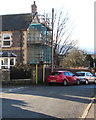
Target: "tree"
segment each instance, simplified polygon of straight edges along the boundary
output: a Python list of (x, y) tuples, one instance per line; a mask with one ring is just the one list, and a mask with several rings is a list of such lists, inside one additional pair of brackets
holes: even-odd
[(93, 59), (91, 55), (89, 54), (86, 55), (86, 60), (87, 60), (89, 64), (90, 65), (88, 66), (93, 68)]
[[(68, 14), (69, 13), (65, 13), (61, 10), (60, 12), (54, 14), (54, 23), (53, 21), (54, 25), (53, 31), (54, 35), (53, 37), (54, 49), (54, 59), (55, 65), (59, 66), (59, 64), (61, 60), (62, 56), (64, 56), (73, 48), (74, 48), (77, 43), (76, 42), (76, 41), (70, 39), (70, 38), (72, 34), (73, 28), (72, 24), (70, 25)], [(50, 23), (51, 23), (53, 22), (48, 19), (46, 20)]]
[(61, 63), (62, 67), (72, 68), (79, 67), (87, 67), (88, 65), (88, 61), (86, 61), (86, 57), (87, 53), (84, 52), (86, 51), (80, 50), (77, 48), (75, 48), (71, 50), (70, 53), (65, 56), (67, 57), (63, 57), (63, 59)]

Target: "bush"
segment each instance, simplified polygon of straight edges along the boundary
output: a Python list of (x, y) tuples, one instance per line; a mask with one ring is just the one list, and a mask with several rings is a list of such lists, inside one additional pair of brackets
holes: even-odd
[(28, 65), (24, 65), (21, 64), (17, 65), (11, 68), (10, 71), (10, 79), (27, 79), (31, 78), (31, 67)]

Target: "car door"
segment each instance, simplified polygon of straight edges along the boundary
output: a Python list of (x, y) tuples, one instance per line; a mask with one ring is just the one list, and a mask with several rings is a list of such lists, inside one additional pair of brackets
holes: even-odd
[(75, 78), (73, 73), (69, 72), (68, 72), (72, 83), (76, 83), (76, 78)]
[(89, 82), (94, 82), (94, 76), (89, 72), (87, 72), (86, 75), (88, 79)]
[(66, 77), (69, 82), (70, 83), (74, 83), (73, 77), (71, 73), (69, 72), (64, 72), (64, 75), (66, 75)]

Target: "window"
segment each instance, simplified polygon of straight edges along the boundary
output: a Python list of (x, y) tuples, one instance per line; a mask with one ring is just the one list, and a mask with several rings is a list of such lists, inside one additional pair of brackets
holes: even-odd
[(71, 76), (75, 76), (73, 73), (69, 72), (68, 71), (70, 77)]
[(52, 72), (51, 75), (59, 75), (63, 73), (60, 72)]
[(11, 35), (9, 34), (3, 34), (3, 39), (2, 46), (5, 47), (10, 47), (11, 45)]
[(69, 72), (64, 72), (64, 75), (69, 76), (75, 76), (73, 73)]
[(76, 76), (85, 76), (85, 73), (78, 73), (80, 72), (76, 73)]
[(86, 76), (94, 76), (89, 72), (88, 73), (87, 71)]
[(69, 76), (69, 73), (68, 72), (64, 72), (64, 75)]
[(14, 65), (14, 59), (11, 58), (10, 61), (10, 65)]
[(4, 68), (8, 68), (8, 59), (6, 58), (1, 58), (0, 63), (1, 61), (1, 64), (0, 69), (1, 67)]
[(14, 58), (0, 58), (0, 69), (3, 68), (10, 68), (10, 67), (15, 65), (15, 63), (16, 59)]

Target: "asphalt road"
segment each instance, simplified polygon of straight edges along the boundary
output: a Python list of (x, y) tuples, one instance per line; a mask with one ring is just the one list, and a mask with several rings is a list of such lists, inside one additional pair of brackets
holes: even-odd
[(92, 85), (85, 85), (75, 86), (77, 85), (69, 86), (61, 86), (57, 85), (53, 86), (19, 86), (7, 87), (3, 88), (1, 92), (2, 94), (2, 117), (5, 118), (45, 118), (80, 118), (84, 112), (84, 111), (88, 105), (91, 101), (91, 98), (94, 97), (94, 84), (90, 84)]

